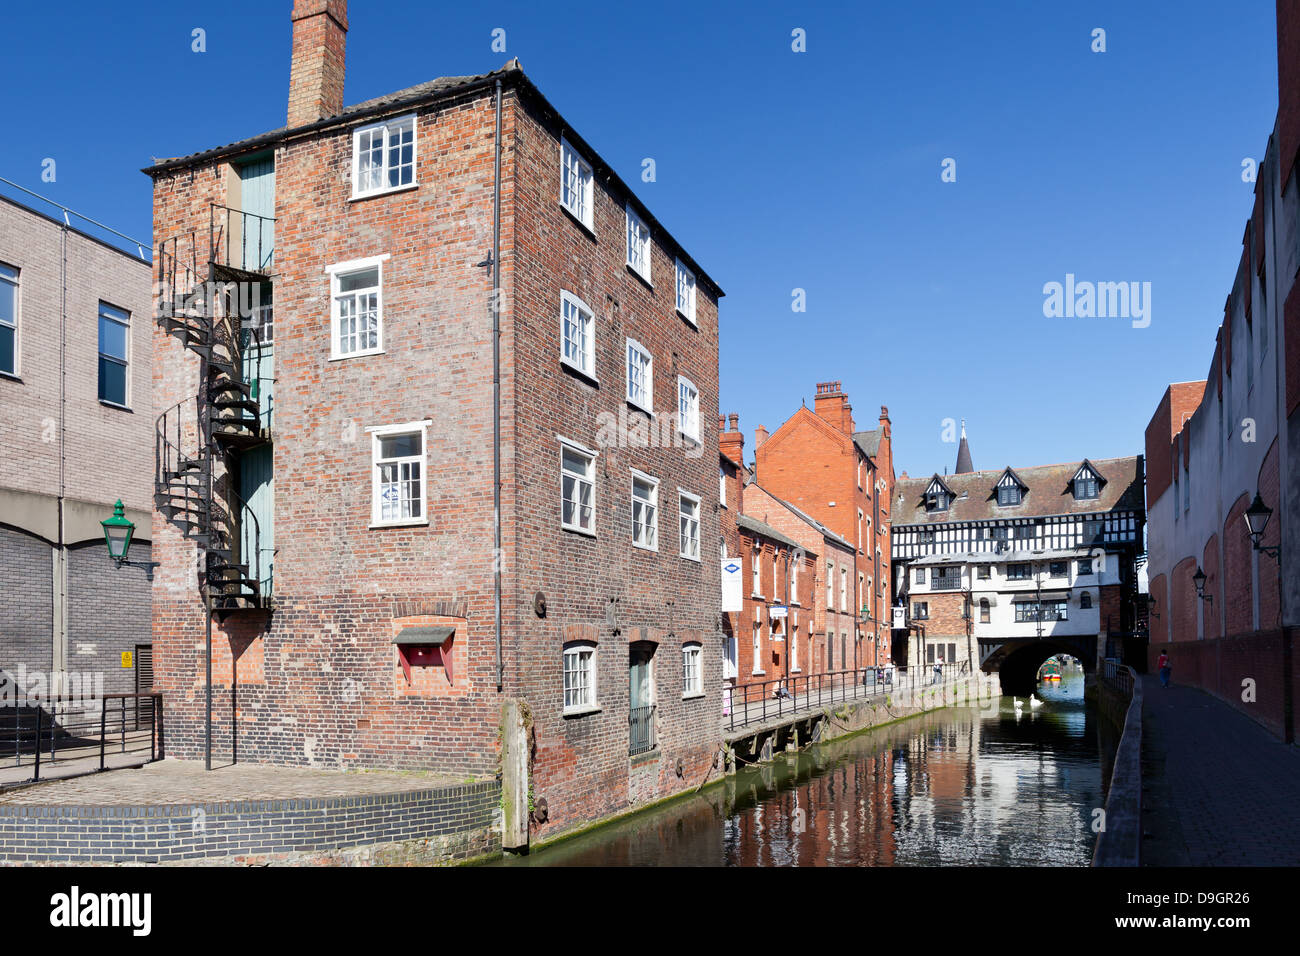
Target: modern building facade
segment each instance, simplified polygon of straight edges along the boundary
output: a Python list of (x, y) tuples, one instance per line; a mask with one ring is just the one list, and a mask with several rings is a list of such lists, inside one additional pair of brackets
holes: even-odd
[(138, 528), (130, 559), (149, 561), (153, 430), (150, 267), (146, 260), (12, 200), (0, 197), (0, 482), (0, 669), (10, 689), (7, 701), (30, 690), (35, 699), (56, 697), (55, 675), (68, 675), (65, 687), (89, 685), (104, 693), (130, 693), (141, 676), (148, 685), (151, 588), (147, 568), (115, 568), (107, 553), (101, 521), (111, 516), (118, 499)]
[(289, 125), (268, 135), (151, 166), (161, 279), (184, 305), (192, 288), (218, 283), (209, 317), (162, 313), (154, 337), (158, 401), (165, 417), (154, 530), (160, 592), (155, 606), (158, 682), (167, 695), (169, 752), (197, 758), (205, 749), (205, 627), (212, 626), (213, 749), (249, 762), (346, 768), (406, 768), (488, 776), (498, 770), (503, 703), (517, 704), (527, 717), (533, 839), (549, 837), (593, 818), (695, 785), (712, 767), (719, 733), (724, 648), (719, 623), (717, 416), (719, 288), (513, 62), (482, 76), (444, 78), (344, 109), (342, 97), (346, 3), (301, 0), (294, 7)]
[(846, 577), (857, 619), (840, 658), (840, 666), (854, 669), (888, 664), (893, 660), (889, 623), (884, 619), (890, 604), (890, 512), (894, 482), (890, 420), (887, 408), (882, 405), (877, 429), (857, 431), (848, 398), (838, 381), (817, 384), (813, 410), (803, 406), (769, 436), (761, 426), (757, 431), (755, 455), (757, 481), (772, 494), (815, 519), (840, 538), (853, 544), (853, 562), (849, 568), (835, 567), (835, 574)]
[[(1300, 282), (1300, 191), (1297, 181), (1300, 146), (1300, 14), (1293, 3), (1277, 3), (1279, 106), (1276, 122), (1256, 174), (1253, 210), (1243, 229), (1242, 247), (1206, 379), (1168, 386), (1147, 427), (1151, 655), (1168, 651), (1179, 679), (1205, 687), (1288, 739), (1294, 735), (1294, 702), (1300, 681), (1294, 654), (1295, 628), (1300, 625)], [(1253, 540), (1245, 517), (1256, 503), (1270, 514), (1258, 540)], [(1255, 687), (1251, 701), (1243, 701), (1243, 680)]]
[(960, 672), (999, 671), (1005, 693), (1029, 694), (1042, 661), (1061, 652), (1077, 657), (1091, 673), (1101, 655), (1123, 653), (1125, 641), (1137, 638), (1137, 561), (1143, 538), (1143, 457), (1139, 456), (991, 471), (976, 471), (919, 479), (901, 477), (896, 486), (893, 532), (897, 647), (907, 647), (901, 666), (928, 668), (939, 662)]

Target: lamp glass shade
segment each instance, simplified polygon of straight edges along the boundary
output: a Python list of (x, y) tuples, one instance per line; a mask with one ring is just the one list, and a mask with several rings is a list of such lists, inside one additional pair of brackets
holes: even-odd
[(1262, 536), (1273, 513), (1272, 509), (1265, 505), (1258, 491), (1253, 502), (1244, 514), (1250, 536), (1256, 541)]
[(101, 522), (104, 532), (109, 555), (114, 560), (126, 560), (135, 526), (130, 520), (125, 517), (123, 504), (119, 499), (115, 504), (113, 516)]
[(1198, 594), (1202, 591), (1207, 577), (1203, 570), (1198, 566), (1197, 570), (1193, 576), (1193, 581)]

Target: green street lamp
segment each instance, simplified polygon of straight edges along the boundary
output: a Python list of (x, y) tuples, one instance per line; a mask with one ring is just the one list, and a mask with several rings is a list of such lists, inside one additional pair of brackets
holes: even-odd
[(159, 566), (159, 562), (132, 562), (127, 559), (135, 528), (134, 524), (125, 516), (123, 504), (120, 499), (115, 503), (113, 515), (101, 522), (109, 555), (119, 570), (122, 566), (143, 567), (152, 572), (153, 568)]

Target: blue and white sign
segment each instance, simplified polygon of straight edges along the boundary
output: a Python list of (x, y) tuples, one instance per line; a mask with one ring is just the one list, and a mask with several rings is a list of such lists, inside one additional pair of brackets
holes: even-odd
[(743, 608), (742, 573), (742, 562), (737, 558), (729, 558), (723, 557), (721, 561), (721, 611), (726, 612), (741, 612)]

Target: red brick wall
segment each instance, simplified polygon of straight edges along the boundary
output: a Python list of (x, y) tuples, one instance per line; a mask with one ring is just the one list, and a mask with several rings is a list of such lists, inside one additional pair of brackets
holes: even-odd
[(1204, 392), (1205, 381), (1171, 384), (1166, 391), (1145, 431), (1145, 454), (1147, 465), (1147, 504), (1148, 510), (1172, 483), (1172, 440), (1182, 428), (1184, 420), (1194, 412)]
[(1179, 562), (1172, 571), (1169, 601), (1171, 640), (1175, 642), (1196, 641), (1198, 637), (1197, 626), (1198, 603), (1193, 578), (1197, 562), (1196, 557), (1188, 557)]
[[(1148, 648), (1148, 672), (1155, 673), (1155, 662), (1162, 651), (1169, 652), (1173, 682), (1198, 687), (1212, 694), (1258, 722), (1280, 738), (1285, 732), (1285, 683), (1290, 680), (1293, 694), (1300, 686), (1300, 669), (1297, 665), (1295, 652), (1300, 644), (1300, 629), (1268, 630), (1191, 643), (1179, 642), (1169, 644), (1151, 643)], [(1248, 680), (1253, 686), (1254, 701), (1245, 699)], [(1289, 657), (1290, 674), (1285, 665)]]
[(1223, 527), (1223, 582), (1224, 626), (1228, 634), (1240, 634), (1253, 629), (1253, 600), (1252, 549), (1243, 516), (1252, 499), (1243, 493), (1229, 511)]
[(1224, 609), (1224, 603), (1222, 589), (1222, 578), (1219, 572), (1219, 546), (1218, 535), (1214, 533), (1206, 544), (1199, 564), (1206, 576), (1204, 591), (1213, 598), (1213, 602), (1208, 604), (1202, 609), (1203, 621), (1203, 639), (1211, 639), (1221, 636), (1220, 622)]
[(1278, 148), (1283, 186), (1287, 183), (1300, 147), (1300, 13), (1294, 0), (1277, 0), (1276, 8), (1278, 73)]
[[(558, 204), (558, 130), (522, 108), (510, 89), (503, 114), (502, 466), (504, 694), (497, 693), (492, 616), (491, 276), (475, 266), (492, 246), (492, 97), (470, 96), (421, 110), (417, 125), (419, 189), (350, 202), (351, 131), (326, 132), (276, 149), (276, 611), (237, 665), (241, 760), (346, 767), (397, 767), (486, 774), (497, 769), (497, 731), (502, 696), (522, 696), (531, 706), (535, 739), (534, 790), (551, 808), (539, 837), (698, 781), (710, 766), (717, 738), (722, 650), (718, 639), (717, 314), (715, 291), (699, 280), (697, 329), (675, 314), (672, 250), (655, 234), (652, 290), (625, 269), (623, 202), (597, 179), (594, 240)], [(596, 448), (601, 414), (618, 414), (628, 335), (654, 351), (656, 405), (675, 410), (676, 368), (699, 387), (702, 449), (605, 447), (597, 458), (596, 538), (561, 531), (558, 434)], [(195, 584), (196, 549), (156, 515), (154, 537), (159, 582), (154, 609), (156, 680), (167, 698), (169, 752), (192, 758), (202, 753), (202, 610)], [(370, 426), (428, 419), (427, 527), (370, 529)], [(384, 265), (384, 355), (329, 362), (327, 264), (390, 253)], [(467, 622), (457, 638), (456, 678), (467, 681), (464, 695), (399, 697), (394, 689), (393, 619), (413, 615), (455, 616)], [(155, 236), (207, 229), (209, 200), (227, 202), (223, 164), (160, 175), (155, 190)], [(639, 638), (654, 641), (658, 752), (633, 765), (628, 758), (628, 650)], [(560, 370), (559, 289), (572, 290), (595, 308), (599, 389)], [(562, 718), (562, 646), (576, 635), (598, 641), (598, 713)], [(197, 358), (155, 331), (155, 384), (161, 408), (197, 392)], [(631, 547), (630, 471), (633, 466), (660, 477), (659, 552)], [(701, 562), (678, 556), (677, 486), (701, 496)], [(702, 641), (704, 697), (682, 699), (682, 644)], [(229, 748), (230, 693), (219, 688), (215, 737), (220, 752)], [(243, 660), (259, 660), (264, 684), (243, 684)], [(214, 632), (219, 647), (226, 631), (250, 626), (235, 617)], [(533, 613), (536, 592), (547, 598), (546, 618)]]
[(1149, 580), (1149, 593), (1152, 604), (1152, 610), (1149, 616), (1149, 643), (1164, 643), (1169, 641), (1169, 633), (1171, 616), (1168, 592), (1168, 581), (1165, 575), (1161, 574)]

